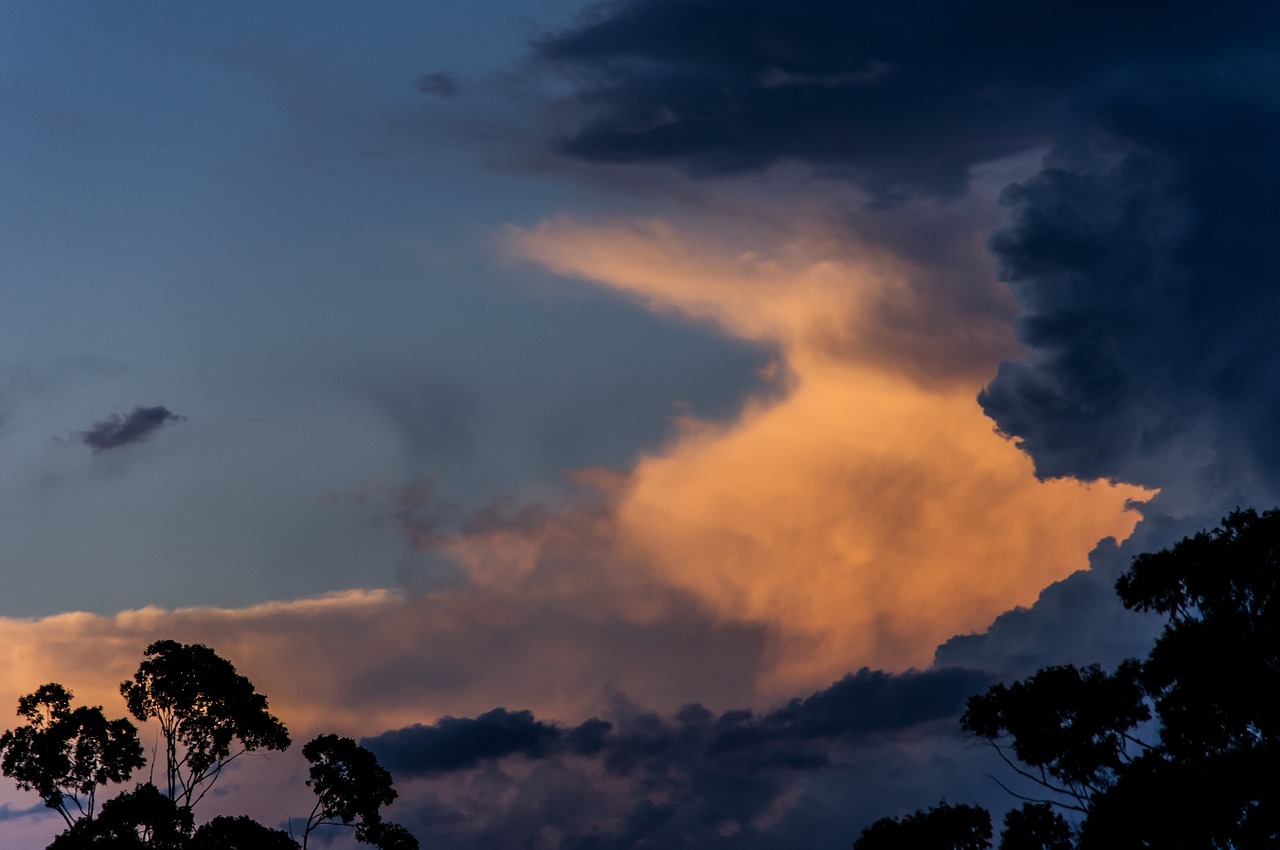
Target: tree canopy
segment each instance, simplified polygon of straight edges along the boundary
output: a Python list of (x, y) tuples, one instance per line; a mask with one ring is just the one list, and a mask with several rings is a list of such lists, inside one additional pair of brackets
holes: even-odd
[[(1000, 850), (1127, 850), (1134, 847), (1185, 850), (1271, 850), (1280, 846), (1280, 784), (1274, 781), (1280, 762), (1280, 604), (1280, 508), (1260, 514), (1252, 510), (1234, 511), (1215, 529), (1199, 533), (1161, 551), (1138, 556), (1116, 585), (1126, 608), (1163, 614), (1167, 622), (1146, 659), (1125, 661), (1114, 671), (1068, 665), (1044, 668), (1023, 681), (997, 685), (970, 699), (960, 725), (992, 745), (1034, 795), (1014, 792), (1026, 802), (1006, 817)], [(864, 838), (913, 823), (945, 823), (934, 808), (903, 820), (883, 819), (864, 832)], [(989, 847), (991, 843), (955, 844), (972, 836), (971, 826), (954, 822), (945, 843), (930, 843), (928, 848)]]
[(127, 719), (107, 720), (100, 706), (71, 708), (73, 694), (59, 683), (48, 683), (19, 699), (17, 714), (29, 722), (0, 736), (0, 771), (16, 781), (19, 788), (37, 792), (46, 806), (57, 811), (70, 827), (78, 818), (94, 816), (96, 789), (102, 785), (127, 781), (134, 770), (146, 764), (136, 730)]
[(350, 739), (321, 734), (302, 748), (312, 766), (307, 784), (317, 796), (316, 806), (305, 822), (301, 846), (290, 832), (274, 829), (245, 817), (219, 816), (197, 827), (194, 809), (229, 762), (250, 751), (287, 749), (291, 742), (285, 725), (268, 711), (268, 702), (234, 666), (207, 646), (164, 640), (148, 645), (137, 673), (119, 687), (130, 713), (140, 721), (157, 720), (164, 740), (164, 789), (147, 782), (116, 794), (95, 811), (98, 789), (127, 782), (146, 763), (134, 724), (127, 719), (107, 720), (100, 706), (72, 708), (72, 694), (62, 685), (50, 682), (19, 699), (17, 714), (28, 722), (0, 736), (0, 770), (22, 789), (36, 791), (47, 806), (58, 811), (68, 826), (48, 847), (55, 850), (300, 850), (316, 827), (332, 823), (351, 827), (357, 840), (384, 850), (418, 850), (418, 841), (404, 827), (383, 819), (382, 810), (396, 798), (391, 775), (379, 765), (374, 755)]
[(981, 850), (990, 846), (992, 827), (990, 814), (983, 808), (965, 805), (950, 806), (944, 802), (938, 806), (900, 818), (883, 818), (867, 828), (854, 844), (854, 850)]
[(143, 661), (132, 679), (121, 683), (120, 690), (132, 715), (140, 721), (157, 719), (165, 739), (167, 795), (184, 806), (193, 807), (215, 781), (226, 764), (243, 753), (260, 749), (285, 750), (291, 744), (285, 725), (267, 710), (267, 701), (246, 677), (239, 675), (233, 665), (206, 646), (161, 639), (146, 648)]
[(317, 796), (317, 802), (304, 828), (303, 849), (307, 848), (309, 835), (319, 826), (338, 825), (351, 827), (358, 840), (383, 846), (380, 840), (391, 837), (381, 819), (380, 810), (393, 802), (397, 795), (393, 787), (391, 775), (379, 765), (374, 754), (349, 738), (326, 734), (313, 739), (304, 746), (303, 755), (311, 764), (307, 784)]

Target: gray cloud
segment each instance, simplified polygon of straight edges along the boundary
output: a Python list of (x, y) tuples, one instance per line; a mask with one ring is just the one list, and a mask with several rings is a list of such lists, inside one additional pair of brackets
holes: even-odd
[(114, 414), (96, 422), (87, 430), (75, 434), (78, 440), (89, 447), (94, 454), (146, 441), (159, 429), (168, 423), (182, 421), (186, 418), (175, 414), (163, 406), (147, 407), (138, 405), (124, 417)]
[(1208, 508), (1210, 518), (1237, 504), (1280, 498), (1280, 453), (1273, 436), (1280, 425), (1280, 355), (1272, 319), (1280, 309), (1280, 246), (1273, 233), (1280, 214), (1280, 99), (1264, 81), (1280, 73), (1280, 56), (1248, 58), (1216, 72), (1173, 73), (1111, 95), (1096, 106), (1106, 126), (1086, 147), (1064, 148), (1039, 175), (1005, 192), (1012, 220), (990, 243), (1023, 311), (1016, 330), (1029, 353), (1006, 365), (980, 398), (987, 413), (1035, 459), (1040, 475), (1117, 478), (1165, 488), (1164, 500), (1185, 511)]
[(598, 720), (590, 720), (567, 732), (552, 724), (536, 720), (530, 711), (509, 711), (503, 708), (497, 708), (473, 718), (445, 717), (430, 726), (417, 724), (366, 739), (361, 743), (378, 754), (381, 763), (389, 769), (401, 774), (446, 772), (475, 767), (484, 761), (520, 754), (530, 758), (540, 758), (552, 751), (567, 750), (574, 753), (589, 754), (600, 749), (611, 724)]
[(1030, 5), (1010, 0), (958, 5), (940, 0), (788, 3), (781, 0), (634, 0), (596, 7), (575, 26), (537, 42), (538, 57), (568, 74), (584, 118), (562, 139), (561, 150), (569, 156), (601, 161), (672, 161), (696, 173), (731, 173), (795, 159), (844, 174), (887, 197), (909, 193), (956, 195), (964, 190), (970, 165), (1049, 143), (1078, 118), (1073, 102), (1082, 91), (1134, 68), (1190, 59), (1208, 59), (1272, 42), (1280, 14), (1265, 3), (1229, 7), (1204, 1), (1169, 5), (1086, 3)]
[[(854, 752), (897, 747), (902, 740), (933, 736), (953, 742), (958, 731), (956, 719), (966, 697), (992, 682), (985, 673), (961, 669), (943, 669), (894, 675), (864, 668), (809, 696), (764, 713), (736, 709), (717, 713), (693, 703), (670, 716), (641, 709), (619, 696), (605, 719), (593, 718), (569, 729), (535, 719), (531, 712), (497, 709), (474, 718), (445, 718), (434, 724), (396, 730), (362, 741), (403, 780), (425, 776), (434, 792), (421, 797), (407, 816), (424, 837), (457, 847), (506, 846), (592, 848), (788, 847), (814, 826), (804, 809), (817, 801), (797, 802), (797, 795), (816, 777), (846, 773)], [(471, 810), (481, 788), (506, 800), (487, 804), (481, 817)], [(855, 830), (842, 815), (829, 814), (835, 829)]]

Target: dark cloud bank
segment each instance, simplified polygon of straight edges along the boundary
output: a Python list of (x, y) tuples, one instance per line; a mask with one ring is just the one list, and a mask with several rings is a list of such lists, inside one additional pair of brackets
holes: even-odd
[(1081, 123), (1080, 100), (1125, 79), (1273, 47), (1280, 10), (1267, 3), (1218, 4), (1207, 2), (1115, 4), (1094, 0), (1078, 3), (989, 2), (786, 0), (637, 0), (594, 7), (575, 28), (547, 36), (536, 45), (539, 57), (569, 73), (586, 118), (561, 141), (568, 156), (604, 161), (673, 161), (701, 174), (743, 171), (792, 158), (844, 173), (869, 187), (895, 194), (914, 192), (953, 194), (963, 191), (970, 165), (1054, 142)]
[(738, 709), (717, 714), (695, 703), (668, 717), (638, 709), (620, 698), (608, 719), (593, 718), (568, 729), (537, 719), (529, 712), (496, 709), (474, 718), (447, 717), (430, 726), (414, 725), (363, 741), (407, 786), (427, 789), (416, 808), (420, 831), (452, 847), (520, 846), (602, 850), (606, 848), (791, 847), (821, 819), (829, 830), (853, 830), (862, 806), (830, 803), (805, 791), (809, 779), (846, 772), (861, 752), (891, 752), (901, 760), (901, 748), (924, 733), (957, 738), (953, 720), (967, 696), (993, 681), (986, 673), (961, 669), (939, 669), (895, 675), (863, 669), (825, 689), (764, 714)]
[(958, 742), (955, 719), (964, 697), (995, 677), (1022, 676), (1047, 663), (1114, 661), (1143, 653), (1156, 631), (1152, 620), (1120, 609), (1112, 587), (1135, 554), (1163, 547), (1241, 505), (1270, 506), (1280, 501), (1280, 237), (1280, 6), (1266, 2), (1083, 3), (721, 0), (633, 0), (592, 7), (575, 26), (535, 42), (536, 58), (571, 82), (568, 110), (579, 119), (558, 140), (560, 155), (580, 161), (668, 163), (704, 178), (796, 161), (869, 190), (872, 212), (920, 202), (941, 207), (965, 192), (975, 164), (1031, 151), (1045, 152), (1039, 173), (1004, 190), (1007, 220), (987, 244), (1020, 309), (1016, 330), (1026, 354), (1002, 366), (978, 399), (997, 427), (1030, 454), (1040, 475), (1121, 480), (1161, 488), (1130, 541), (1101, 541), (1086, 571), (1047, 588), (1035, 606), (1006, 613), (982, 635), (958, 636), (939, 648), (935, 670), (898, 676), (862, 671), (819, 693), (762, 715), (690, 707), (670, 719), (621, 705), (613, 717), (566, 729), (506, 710), (387, 733), (368, 742), (396, 769), (431, 788), (419, 813), (421, 834), (448, 836), (457, 847), (510, 846), (576, 848), (845, 846), (869, 820), (950, 799), (975, 800), (984, 793), (978, 756)]
[(138, 405), (124, 417), (114, 414), (96, 422), (86, 431), (78, 432), (75, 436), (95, 454), (148, 440), (157, 430), (169, 423), (183, 421), (186, 417), (174, 414), (164, 406), (146, 407)]

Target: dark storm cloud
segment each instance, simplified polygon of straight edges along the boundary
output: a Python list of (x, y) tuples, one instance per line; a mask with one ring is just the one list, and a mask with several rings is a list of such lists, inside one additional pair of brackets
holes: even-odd
[(1035, 459), (1040, 475), (1117, 478), (1166, 488), (1165, 499), (1191, 499), (1213, 516), (1239, 502), (1273, 501), (1280, 492), (1280, 448), (1273, 437), (1280, 427), (1280, 353), (1275, 326), (1280, 304), (1280, 99), (1273, 82), (1280, 77), (1280, 57), (1248, 57), (1226, 69), (1149, 80), (1098, 105), (1106, 124), (1106, 158), (1077, 150), (1062, 153), (1045, 172), (1005, 192), (1013, 219), (990, 243), (1023, 311), (1016, 329), (1028, 355), (1004, 366), (980, 399), (987, 413)]
[(902, 729), (933, 720), (956, 716), (965, 699), (991, 682), (989, 675), (970, 669), (949, 668), (893, 674), (863, 668), (820, 691), (762, 715), (745, 710), (730, 710), (718, 715), (697, 704), (688, 705), (672, 718), (626, 710), (620, 720), (591, 719), (569, 730), (535, 719), (531, 712), (498, 708), (474, 718), (446, 717), (429, 726), (417, 724), (364, 740), (364, 745), (375, 751), (386, 765), (403, 774), (445, 772), (475, 767), (482, 762), (517, 754), (533, 759), (565, 754), (598, 757), (610, 772), (626, 774), (643, 767), (650, 773), (662, 763), (692, 758), (700, 760), (731, 760), (747, 771), (773, 767), (809, 768), (828, 764), (825, 746), (831, 741)]
[[(992, 682), (986, 674), (958, 668), (893, 675), (863, 668), (826, 689), (762, 714), (740, 709), (716, 713), (694, 703), (669, 716), (642, 710), (619, 698), (607, 720), (593, 719), (567, 729), (534, 718), (530, 713), (496, 709), (473, 719), (445, 718), (435, 724), (392, 731), (362, 742), (399, 776), (419, 776), (466, 785), (468, 799), (482, 787), (494, 794), (501, 785), (539, 812), (533, 819), (516, 815), (517, 801), (473, 820), (471, 831), (452, 832), (451, 846), (514, 846), (576, 848), (788, 846), (784, 832), (770, 832), (763, 820), (778, 819), (792, 804), (783, 802), (814, 775), (847, 769), (849, 752), (898, 740), (898, 733), (937, 734), (937, 720), (950, 740), (958, 730), (955, 721), (966, 698)], [(457, 825), (467, 820), (463, 802), (448, 803), (444, 792), (417, 809), (424, 836), (445, 824)], [(519, 755), (530, 777), (517, 780), (503, 772), (502, 759)]]
[(114, 414), (95, 423), (86, 431), (78, 432), (75, 436), (96, 454), (105, 451), (147, 440), (157, 430), (169, 422), (183, 421), (185, 417), (174, 414), (163, 406), (147, 407), (137, 406), (125, 416)]
[(762, 167), (793, 158), (848, 174), (875, 191), (956, 194), (964, 188), (969, 165), (1051, 143), (1072, 120), (1071, 101), (1088, 88), (1135, 68), (1201, 60), (1271, 41), (1280, 13), (1272, 4), (1193, 2), (1166, 4), (1088, 2), (1043, 4), (1006, 0), (980, 3), (819, 0), (634, 0), (597, 7), (574, 28), (548, 36), (536, 45), (540, 58), (566, 71), (586, 117), (562, 142), (566, 155), (601, 161), (675, 161), (696, 172), (721, 173)]
[(496, 759), (518, 754), (531, 758), (541, 758), (553, 750), (589, 754), (602, 747), (601, 737), (609, 730), (609, 724), (598, 720), (591, 720), (569, 731), (538, 720), (527, 710), (511, 712), (501, 707), (474, 718), (446, 717), (429, 726), (417, 724), (367, 739), (363, 743), (377, 754), (386, 767), (401, 774), (445, 772), (474, 767), (484, 760)]

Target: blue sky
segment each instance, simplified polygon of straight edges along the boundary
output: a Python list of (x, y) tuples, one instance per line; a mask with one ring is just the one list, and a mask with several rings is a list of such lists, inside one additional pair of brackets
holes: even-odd
[[(6, 513), (16, 519), (3, 545), (11, 581), (3, 612), (18, 617), (76, 608), (104, 612), (146, 604), (232, 604), (392, 582), (404, 545), (324, 500), (368, 481), (434, 477), (451, 498), (474, 502), (556, 488), (563, 468), (622, 464), (663, 434), (673, 399), (688, 399), (714, 415), (733, 409), (759, 354), (653, 318), (504, 258), (498, 246), (506, 223), (524, 223), (585, 193), (577, 187), (498, 163), (506, 138), (481, 138), (492, 151), (468, 149), (460, 116), (436, 116), (414, 82), (441, 67), (477, 88), (521, 61), (526, 38), (566, 17), (571, 7), (460, 4), (348, 6), (105, 7), (16, 3), (6, 11), (4, 233), (6, 307), (4, 416)], [(157, 468), (145, 457), (91, 458), (67, 435), (138, 404), (163, 404), (188, 420), (163, 435), (181, 461)]]

